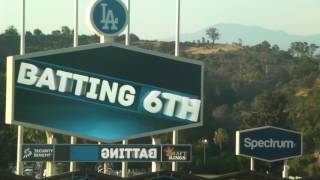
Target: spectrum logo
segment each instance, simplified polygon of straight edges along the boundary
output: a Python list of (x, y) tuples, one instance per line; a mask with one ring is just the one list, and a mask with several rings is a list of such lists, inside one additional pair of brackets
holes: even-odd
[(244, 142), (245, 142), (244, 146), (247, 148), (249, 148), (252, 150), (254, 150), (256, 148), (272, 148), (287, 149), (291, 149), (295, 148), (296, 144), (291, 140), (275, 140), (271, 138), (270, 139), (262, 140), (257, 140), (249, 138), (244, 138)]

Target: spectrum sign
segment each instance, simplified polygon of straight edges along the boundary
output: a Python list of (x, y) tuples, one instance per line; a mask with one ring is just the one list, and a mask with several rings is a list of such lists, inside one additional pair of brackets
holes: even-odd
[(6, 123), (26, 126), (100, 141), (111, 142), (150, 135), (198, 126), (202, 125), (203, 83), (203, 66), (201, 62), (166, 55), (136, 48), (128, 47), (113, 43), (105, 45), (100, 44), (59, 50), (35, 53), (21, 56), (7, 57), (7, 88), (6, 111)]
[(272, 162), (273, 161), (277, 161), (297, 157), (302, 155), (302, 145), (303, 147), (302, 139), (302, 135), (301, 133), (285, 129), (270, 126), (261, 127), (246, 130), (238, 131), (236, 133), (236, 155), (240, 155), (248, 157), (252, 157), (266, 161)]

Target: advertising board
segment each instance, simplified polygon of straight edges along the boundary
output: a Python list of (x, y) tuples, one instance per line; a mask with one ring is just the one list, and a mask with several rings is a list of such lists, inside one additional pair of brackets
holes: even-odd
[(174, 161), (183, 162), (191, 162), (191, 145), (161, 145), (139, 144), (124, 145), (118, 144), (105, 144), (101, 145), (95, 144), (76, 144), (78, 145), (60, 144), (49, 145), (43, 144), (24, 144), (22, 147), (22, 160), (27, 162), (42, 161), (67, 162), (73, 161), (74, 162), (124, 162), (122, 161), (131, 162), (150, 162), (154, 161), (163, 162), (170, 162)]
[(19, 56), (7, 57), (7, 66), (6, 124), (13, 124), (70, 135), (103, 142), (112, 142), (157, 134), (170, 131), (195, 127), (202, 125), (203, 94), (203, 63), (196, 61), (163, 54), (132, 47), (128, 47), (115, 43), (110, 44), (98, 44), (30, 54)]
[(283, 160), (295, 157), (302, 156), (302, 145), (303, 147), (302, 138), (302, 134), (298, 132), (289, 130), (270, 126), (261, 127), (239, 131), (236, 132), (236, 155), (239, 155), (249, 157), (254, 157), (254, 158), (270, 162), (275, 161)]

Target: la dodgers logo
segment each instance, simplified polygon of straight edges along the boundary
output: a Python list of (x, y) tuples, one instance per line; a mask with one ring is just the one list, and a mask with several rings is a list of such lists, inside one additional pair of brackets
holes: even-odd
[(117, 0), (98, 0), (93, 3), (88, 12), (88, 22), (91, 28), (97, 35), (102, 36), (114, 36), (120, 34), (125, 28), (127, 24), (128, 20), (127, 8), (126, 7), (121, 1)]
[[(109, 30), (109, 28), (112, 30), (118, 30), (118, 18), (115, 17), (114, 14), (113, 10), (109, 9), (107, 11), (107, 8), (108, 4), (106, 3), (102, 3), (100, 4), (102, 8), (102, 14), (101, 23), (102, 23), (105, 25), (101, 28), (108, 30)], [(108, 26), (111, 25), (111, 27)]]

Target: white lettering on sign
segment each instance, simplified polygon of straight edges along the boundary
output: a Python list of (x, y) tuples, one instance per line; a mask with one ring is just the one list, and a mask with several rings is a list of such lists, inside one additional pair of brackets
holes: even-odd
[[(116, 106), (129, 107), (133, 106), (138, 111), (142, 111), (145, 113), (150, 113), (156, 116), (160, 114), (172, 118), (177, 118), (194, 122), (197, 122), (199, 114), (201, 102), (199, 99), (195, 99), (188, 97), (158, 90), (150, 89), (148, 87), (148, 92), (145, 97), (143, 95), (137, 97), (144, 97), (140, 99), (135, 104), (137, 92), (143, 93), (146, 92), (139, 89), (137, 91), (134, 86), (126, 83), (117, 82), (110, 80), (102, 79), (88, 75), (69, 72), (59, 69), (55, 69), (48, 67), (42, 69), (31, 63), (22, 62), (21, 61), (17, 79), (17, 84), (21, 84), (27, 86), (32, 86), (32, 88), (38, 88), (47, 91), (54, 91), (58, 94), (68, 94), (78, 98), (87, 98), (87, 100), (94, 100), (94, 103), (108, 104)], [(137, 105), (141, 105), (142, 107), (138, 109)]]
[[(22, 62), (19, 71), (17, 81), (20, 84), (31, 86), (34, 86), (38, 88), (46, 88), (51, 91), (66, 92), (72, 93), (76, 96), (84, 96), (87, 98), (102, 101), (108, 100), (110, 104), (118, 103), (123, 106), (129, 107), (134, 103), (136, 90), (133, 86), (125, 84), (120, 86), (118, 83), (105, 80), (101, 80), (96, 78), (74, 73), (68, 72), (61, 70), (56, 71), (51, 68), (47, 67), (42, 71), (36, 66), (32, 64)], [(112, 84), (112, 87), (109, 86), (110, 82)]]
[(288, 149), (292, 149), (295, 147), (295, 143), (291, 140), (273, 140), (272, 138), (264, 140), (253, 140), (250, 138), (244, 138), (244, 145), (246, 148), (250, 148), (252, 150), (256, 148), (271, 148)]
[(172, 116), (182, 119), (186, 119), (194, 122), (198, 122), (197, 121), (199, 114), (201, 101), (197, 99), (190, 99), (192, 98), (177, 95), (168, 93), (163, 93), (159, 91), (151, 91), (145, 98), (143, 103), (144, 109), (150, 113), (156, 114), (157, 113), (161, 113), (167, 116), (173, 117)]
[(153, 159), (157, 159), (158, 155), (157, 152), (157, 148), (114, 148), (102, 148), (101, 150), (101, 154), (100, 154), (102, 159), (118, 160), (125, 159), (133, 159), (140, 160)]
[(17, 82), (21, 84), (29, 85), (33, 85), (37, 82), (38, 78), (37, 73), (38, 75), (39, 71), (38, 67), (32, 64), (26, 63), (21, 63), (19, 71), (18, 78)]
[(180, 151), (176, 152), (172, 152), (172, 154), (167, 158), (170, 160), (175, 160), (186, 161), (187, 159), (187, 152), (183, 151)]
[[(105, 24), (104, 25), (102, 28), (102, 29), (107, 30), (111, 29), (112, 30), (118, 30), (118, 25), (117, 27), (118, 22), (118, 18), (115, 18), (114, 13), (113, 11), (109, 9), (108, 11), (107, 8), (108, 4), (106, 3), (101, 3), (102, 12), (101, 23)], [(111, 27), (109, 29), (109, 25), (110, 23)]]

